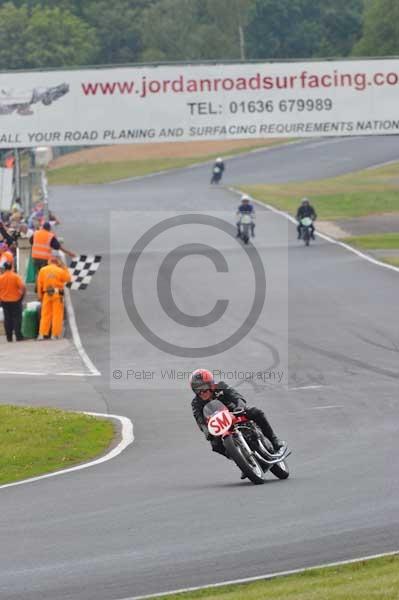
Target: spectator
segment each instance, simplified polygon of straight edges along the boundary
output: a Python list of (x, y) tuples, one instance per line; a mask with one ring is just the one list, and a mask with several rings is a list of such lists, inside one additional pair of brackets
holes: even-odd
[(5, 226), (3, 222), (4, 221), (0, 221), (0, 234), (3, 242), (4, 242), (9, 245), (11, 245), (14, 241), (13, 237)]
[(52, 232), (50, 223), (45, 222), (40, 230), (35, 231), (31, 238), (32, 250), (32, 258), (36, 275), (41, 268), (47, 265), (49, 260), (52, 255), (52, 251), (62, 251), (70, 257), (75, 257), (74, 253), (62, 247), (60, 243)]
[(18, 212), (12, 212), (9, 222), (9, 226), (11, 229), (14, 228), (19, 225), (20, 222), (22, 222), (22, 214)]
[(28, 222), (29, 227), (35, 229), (35, 223), (39, 223), (40, 224), (44, 223), (45, 219), (44, 206), (42, 203), (37, 203), (29, 217)]
[(25, 223), (21, 223), (19, 227), (19, 237), (23, 239), (31, 239), (34, 233), (34, 230), (29, 228), (27, 224)]
[(60, 223), (59, 219), (58, 218), (53, 212), (49, 211), (48, 216), (48, 220), (52, 226), (59, 225)]
[(23, 337), (21, 332), (22, 314), (22, 301), (25, 294), (25, 286), (20, 276), (12, 271), (12, 265), (6, 261), (3, 265), (4, 272), (0, 275), (0, 299), (4, 315), (4, 325), (7, 341), (12, 343), (13, 339), (13, 333), (15, 333), (16, 341), (22, 341)]
[(0, 242), (0, 269), (2, 269), (5, 263), (9, 263), (11, 265), (11, 269), (13, 267), (14, 259), (12, 252), (10, 252), (9, 248), (6, 243), (2, 242), (1, 244)]
[(40, 269), (37, 281), (37, 289), (38, 297), (42, 304), (38, 339), (39, 341), (51, 335), (51, 339), (60, 339), (62, 334), (63, 321), (64, 315), (64, 290), (65, 284), (71, 280), (71, 276), (67, 267), (58, 257), (53, 256), (48, 259), (48, 265)]
[(12, 205), (11, 210), (12, 213), (18, 213), (21, 215), (25, 214), (24, 213), (24, 211), (21, 201), (22, 200), (18, 197), (17, 197)]

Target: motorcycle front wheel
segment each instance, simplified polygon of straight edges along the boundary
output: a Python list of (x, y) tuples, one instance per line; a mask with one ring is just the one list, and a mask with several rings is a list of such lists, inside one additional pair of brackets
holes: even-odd
[(250, 232), (249, 227), (248, 225), (244, 225), (242, 229), (242, 236), (241, 236), (245, 244), (248, 244), (249, 242), (249, 234), (250, 236), (249, 230)]
[(258, 485), (265, 483), (264, 474), (263, 470), (254, 457), (247, 457), (238, 439), (231, 435), (222, 440), (228, 456), (234, 461), (239, 468), (253, 483)]
[(302, 237), (305, 243), (305, 246), (309, 246), (310, 240), (310, 234), (308, 230), (309, 229), (306, 229), (303, 234)]
[(279, 479), (283, 480), (288, 478), (289, 476), (289, 470), (287, 465), (285, 461), (279, 461), (281, 462), (275, 464), (274, 466), (270, 468), (270, 472), (274, 474), (273, 475)]
[[(270, 472), (276, 477), (282, 480), (288, 478), (290, 474), (289, 469), (287, 463), (283, 460), (270, 467)], [(263, 455), (263, 451), (266, 450), (266, 452), (273, 453), (274, 451), (270, 441), (265, 438), (263, 440), (259, 440), (258, 445), (258, 449), (261, 455)], [(265, 454), (265, 459), (268, 460), (267, 454)]]

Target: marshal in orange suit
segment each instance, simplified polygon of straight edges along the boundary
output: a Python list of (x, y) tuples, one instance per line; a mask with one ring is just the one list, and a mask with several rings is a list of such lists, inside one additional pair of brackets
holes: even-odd
[(48, 265), (40, 269), (37, 281), (37, 289), (38, 297), (42, 304), (41, 309), (41, 315), (38, 340), (44, 339), (44, 336), (49, 336), (51, 331), (52, 339), (60, 339), (62, 332), (64, 313), (64, 287), (71, 279), (68, 269), (62, 261), (56, 257), (50, 257)]

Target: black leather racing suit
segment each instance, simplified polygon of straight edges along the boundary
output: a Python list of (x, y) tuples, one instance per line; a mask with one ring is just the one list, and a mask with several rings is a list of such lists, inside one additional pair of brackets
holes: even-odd
[[(279, 440), (274, 432), (263, 411), (255, 407), (247, 407), (245, 400), (238, 391), (233, 388), (228, 386), (225, 382), (218, 382), (210, 400), (218, 399), (231, 411), (241, 408), (245, 410), (246, 415), (258, 425), (266, 437), (272, 442), (273, 446), (278, 445)], [(203, 432), (211, 444), (212, 450), (226, 456), (226, 452), (221, 439), (210, 435), (203, 415), (203, 408), (205, 403), (197, 394), (192, 401), (192, 407), (193, 415), (199, 427)]]
[(225, 167), (224, 162), (220, 161), (216, 162), (215, 161), (213, 168), (218, 167), (220, 170), (222, 175), (224, 173)]
[[(296, 218), (298, 222), (297, 228), (298, 238), (300, 237), (301, 226), (300, 222), (302, 218), (308, 217), (312, 219), (312, 221), (316, 220), (317, 215), (312, 205), (308, 204), (299, 206), (297, 211)], [(314, 238), (314, 226), (312, 223), (311, 228), (311, 234)]]

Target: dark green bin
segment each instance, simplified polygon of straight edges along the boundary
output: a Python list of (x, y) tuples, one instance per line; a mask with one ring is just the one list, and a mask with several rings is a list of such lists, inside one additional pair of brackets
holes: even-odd
[(21, 331), (24, 338), (34, 339), (38, 336), (39, 328), (39, 311), (36, 309), (26, 308), (23, 312), (22, 320), (22, 324)]

